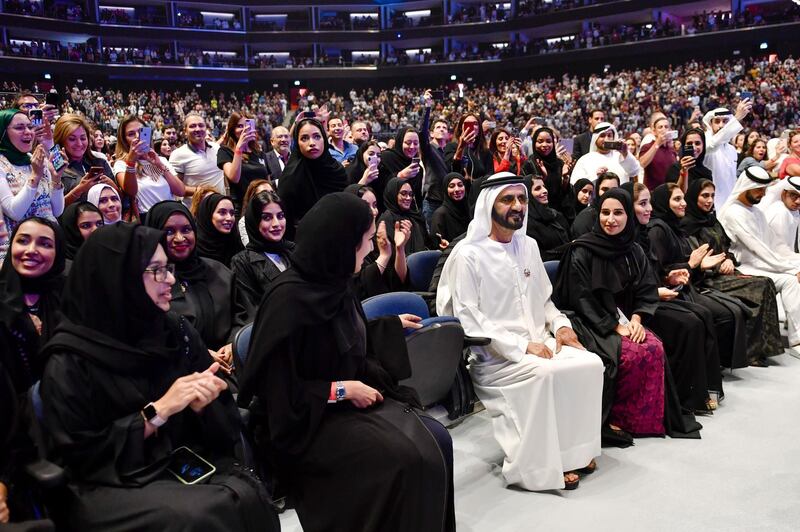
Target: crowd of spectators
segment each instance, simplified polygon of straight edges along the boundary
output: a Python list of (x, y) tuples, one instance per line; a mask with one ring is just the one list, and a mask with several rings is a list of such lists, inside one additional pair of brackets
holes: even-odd
[(44, 16), (44, 6), (42, 1), (38, 0), (6, 0), (4, 3), (4, 10), (9, 13), (20, 14), (30, 16)]
[(483, 3), (479, 4), (468, 4), (461, 6), (452, 14), (448, 16), (448, 24), (457, 24), (483, 22), (500, 22), (509, 20), (511, 16), (510, 10), (498, 6), (502, 4), (492, 3)]

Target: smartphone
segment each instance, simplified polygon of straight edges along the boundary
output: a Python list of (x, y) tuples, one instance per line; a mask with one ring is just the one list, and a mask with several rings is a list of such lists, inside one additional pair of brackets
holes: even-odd
[(694, 150), (693, 146), (685, 145), (683, 145), (681, 151), (681, 158), (686, 157), (694, 157)]
[(101, 166), (92, 166), (89, 170), (89, 175), (94, 179), (98, 178), (99, 176), (103, 174), (104, 170), (105, 169)]
[(478, 123), (467, 123), (469, 124), (464, 124), (463, 128), (465, 132), (477, 132), (478, 127)]
[(33, 126), (37, 127), (43, 125), (43, 111), (40, 109), (31, 109), (29, 112), (29, 117)]
[(433, 90), (432, 89), (431, 94), (433, 101), (442, 101), (444, 98), (444, 91), (442, 90)]
[(151, 145), (152, 133), (152, 128), (148, 126), (144, 126), (141, 131), (139, 135), (139, 139), (142, 144), (148, 149), (149, 149)]
[(60, 98), (58, 92), (52, 91), (46, 94), (45, 102), (46, 104), (55, 106), (57, 108), (60, 104)]
[(748, 99), (752, 99), (753, 95), (754, 94), (750, 91), (741, 91), (741, 99), (743, 100)]
[(617, 140), (611, 141), (606, 139), (603, 143), (604, 149), (614, 150), (618, 150), (616, 151), (622, 150), (625, 143), (622, 141)]
[(496, 128), (497, 125), (495, 121), (489, 121), (487, 124), (487, 125), (489, 129), (493, 129)]
[(250, 131), (256, 131), (256, 120), (254, 119), (246, 119), (246, 124)]
[(678, 137), (678, 131), (676, 130), (671, 130), (668, 132), (668, 136), (671, 140), (675, 141)]
[(542, 126), (546, 125), (546, 121), (545, 118), (541, 117), (533, 117), (533, 119), (534, 123), (540, 126)]
[(302, 118), (305, 119), (316, 119), (316, 113), (313, 111), (304, 111), (302, 114)]
[(55, 171), (58, 172), (67, 164), (62, 156), (60, 151), (60, 147), (58, 144), (54, 144), (49, 150)]
[(380, 158), (377, 154), (372, 156), (368, 157), (368, 165), (372, 166), (376, 166), (379, 164)]
[(347, 162), (351, 164), (356, 160), (356, 155), (353, 155), (346, 158)]
[(195, 453), (187, 447), (183, 446), (174, 450), (171, 454), (171, 458), (167, 470), (181, 482), (188, 485), (197, 484), (209, 479), (215, 473), (216, 468), (210, 463)]
[(684, 286), (685, 285), (677, 285), (669, 287), (666, 287), (670, 290), (675, 292), (679, 292), (683, 290)]
[(412, 164), (416, 164), (419, 165), (421, 160), (419, 156), (414, 156), (416, 157), (412, 157)]

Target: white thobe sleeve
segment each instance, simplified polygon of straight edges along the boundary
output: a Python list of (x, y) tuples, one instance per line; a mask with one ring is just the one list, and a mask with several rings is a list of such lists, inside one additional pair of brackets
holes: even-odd
[[(792, 254), (797, 256), (795, 260), (779, 253), (780, 247), (774, 250), (777, 239), (768, 234), (764, 236), (769, 240), (765, 241), (751, 231), (751, 227), (756, 225), (754, 217), (750, 216), (729, 216), (724, 225), (725, 229), (731, 237), (736, 239), (741, 246), (748, 249), (751, 253), (757, 256), (763, 264), (769, 267), (774, 273), (785, 273), (796, 274), (800, 269), (800, 265), (796, 259), (800, 259), (800, 255)], [(770, 232), (768, 224), (765, 231)]]
[(713, 150), (718, 147), (727, 143), (737, 135), (743, 128), (742, 124), (734, 117), (731, 117), (728, 123), (716, 133), (712, 135), (706, 134), (706, 151)]
[(556, 307), (551, 298), (552, 292), (552, 286), (538, 251), (538, 247), (534, 245), (531, 248), (531, 253), (536, 256), (529, 261), (536, 265), (537, 272), (532, 276), (533, 282), (542, 285), (536, 288), (545, 298), (544, 309), (546, 324), (550, 332), (554, 335), (559, 328), (566, 327), (571, 328), (571, 321)]
[(622, 160), (620, 164), (627, 174), (628, 179), (632, 179), (638, 175), (641, 169), (641, 166), (637, 159), (629, 151), (624, 160)]
[(574, 185), (577, 181), (583, 178), (588, 179), (593, 182), (597, 178), (596, 169), (593, 174), (590, 171), (587, 158), (586, 157), (582, 157), (578, 159), (571, 175), (570, 183)]
[(770, 228), (773, 232), (777, 240), (784, 244), (794, 252), (794, 244), (797, 237), (797, 226), (794, 218), (787, 208), (784, 206), (782, 201), (778, 201), (768, 208), (765, 214)]
[(508, 330), (482, 313), (480, 309), (480, 288), (481, 278), (478, 272), (478, 266), (468, 253), (463, 253), (449, 260), (455, 260), (454, 269), (450, 277), (453, 281), (451, 289), (453, 313), (460, 321), (466, 335), (491, 338), (491, 351), (513, 362), (520, 362), (527, 352), (528, 340), (521, 336)]

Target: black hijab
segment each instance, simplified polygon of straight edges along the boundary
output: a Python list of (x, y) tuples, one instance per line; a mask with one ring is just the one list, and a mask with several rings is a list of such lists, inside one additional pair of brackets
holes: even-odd
[[(581, 178), (572, 186), (574, 198), (575, 198), (575, 211), (576, 215), (586, 208), (589, 204), (585, 205), (579, 202), (577, 198), (578, 193), (587, 185), (591, 184), (594, 188), (594, 183), (590, 180), (585, 178)], [(633, 191), (629, 191), (630, 194)]]
[(714, 227), (717, 223), (717, 219), (713, 207), (711, 212), (706, 212), (699, 208), (697, 204), (700, 192), (707, 186), (714, 186), (713, 182), (707, 179), (697, 179), (689, 183), (685, 199), (687, 203), (686, 215), (680, 222), (681, 226), (688, 236), (692, 236), (698, 233), (704, 227)]
[(654, 221), (660, 220), (670, 228), (677, 235), (685, 236), (684, 230), (681, 226), (681, 219), (674, 213), (670, 207), (670, 200), (672, 193), (668, 184), (662, 184), (653, 190), (651, 196), (651, 200), (653, 207), (653, 217)]
[[(713, 175), (710, 169), (706, 167), (703, 163), (706, 153), (706, 138), (703, 130), (695, 128), (690, 128), (684, 132), (680, 139), (681, 144), (685, 146), (687, 135), (694, 134), (699, 135), (703, 146), (701, 153), (696, 159), (695, 166), (689, 169), (688, 174), (688, 179), (689, 183), (701, 179), (713, 180)], [(667, 181), (677, 182), (681, 169), (680, 160), (671, 166), (668, 170)]]
[[(636, 229), (636, 241), (643, 250), (645, 254), (652, 263), (653, 261), (658, 262), (652, 251), (649, 236), (649, 229), (648, 225), (641, 224), (635, 214), (635, 209), (634, 212), (634, 221)], [(626, 191), (632, 199), (635, 197), (634, 190), (634, 182), (628, 182), (621, 185), (620, 188)]]
[[(556, 154), (556, 138), (553, 130), (547, 127), (540, 127), (534, 131), (532, 138), (532, 153), (531, 158), (537, 170), (540, 170), (534, 161), (541, 161), (547, 173), (545, 177), (545, 184), (548, 191), (551, 196), (561, 197), (562, 176), (563, 162)], [(536, 150), (536, 140), (542, 133), (549, 133), (553, 142), (553, 147), (549, 154), (543, 155)]]
[(73, 260), (79, 248), (83, 245), (84, 239), (78, 227), (78, 220), (81, 214), (89, 211), (96, 212), (104, 220), (102, 213), (95, 205), (87, 201), (78, 201), (67, 206), (59, 219), (60, 224), (63, 230), (65, 239), (65, 257), (69, 260)]
[[(181, 261), (174, 261), (170, 256), (170, 262), (174, 262), (176, 278), (179, 282), (191, 284), (206, 280), (207, 266), (201, 259), (197, 251), (199, 238), (196, 222), (191, 213), (182, 202), (171, 200), (156, 203), (148, 212), (146, 219), (146, 226), (162, 231), (169, 218), (174, 214), (181, 214), (186, 217), (195, 235), (195, 245), (189, 257)], [(165, 238), (163, 243), (165, 251), (169, 254)]]
[(251, 198), (245, 210), (245, 227), (249, 240), (246, 248), (257, 253), (267, 253), (288, 256), (289, 244), (285, 238), (285, 231), (283, 238), (278, 242), (268, 240), (262, 235), (259, 227), (260, 225), (263, 208), (270, 203), (278, 204), (283, 211), (283, 205), (276, 193), (266, 191), (262, 191)]
[[(249, 357), (242, 376), (239, 403), (249, 405), (251, 398), (258, 392), (260, 383), (263, 379), (262, 371), (271, 352), (286, 339), (305, 327), (329, 322), (335, 318), (346, 314), (347, 306), (358, 303), (349, 285), (355, 270), (355, 250), (373, 222), (372, 212), (367, 204), (355, 195), (343, 192), (326, 195), (307, 213), (298, 226), (295, 250), (291, 258), (292, 267), (284, 272), (270, 285), (258, 310), (253, 327), (253, 340), (261, 347)], [(356, 324), (349, 324), (346, 330), (339, 330), (336, 337), (344, 343), (357, 341)]]
[[(59, 225), (47, 219), (38, 217), (30, 217), (20, 222), (15, 228), (9, 240), (9, 248), (0, 271), (0, 323), (4, 324), (8, 330), (14, 330), (19, 324), (17, 319), (28, 314), (28, 310), (24, 301), (24, 294), (38, 294), (40, 298), (36, 305), (39, 309), (38, 315), (42, 323), (42, 333), (41, 338), (46, 339), (52, 334), (60, 317), (59, 312), (62, 291), (65, 281), (64, 271), (66, 258), (65, 238)], [(37, 278), (21, 277), (12, 264), (11, 246), (23, 223), (31, 221), (51, 228), (54, 232), (56, 253), (53, 264), (49, 271)]]
[[(464, 227), (465, 231), (470, 221), (468, 195), (469, 187), (464, 177), (460, 173), (454, 172), (446, 174), (442, 182), (442, 194), (443, 200), (442, 205), (445, 209), (447, 218), (451, 219), (453, 224)], [(448, 185), (455, 179), (460, 180), (465, 188), (464, 196), (461, 201), (457, 202), (452, 199), (448, 192)]]
[(368, 141), (361, 144), (357, 151), (355, 159), (346, 169), (349, 182), (357, 184), (362, 177), (367, 168), (367, 166), (364, 160), (364, 153), (371, 147), (379, 148), (376, 141)]
[(66, 349), (116, 373), (126, 372), (151, 371), (181, 355), (181, 334), (176, 316), (160, 309), (146, 293), (143, 276), (144, 272), (163, 237), (163, 232), (149, 227), (122, 222), (98, 229), (79, 251), (66, 284), (62, 309), (64, 316), (53, 337), (44, 348), (44, 356)]
[[(327, 194), (342, 191), (348, 183), (347, 173), (342, 165), (332, 157), (329, 151), (330, 145), (326, 134), (321, 124), (316, 119), (303, 119), (296, 123), (293, 133), (293, 149), (279, 181), (278, 195), (286, 202), (287, 216), (294, 223), (305, 215), (319, 199)], [(301, 154), (299, 147), (299, 135), (301, 128), (309, 123), (320, 130), (323, 140), (322, 152), (317, 159), (310, 159)]]
[(197, 220), (197, 236), (196, 249), (201, 257), (205, 257), (216, 260), (226, 266), (230, 265), (231, 258), (244, 248), (238, 230), (238, 226), (235, 222), (230, 233), (225, 234), (217, 230), (212, 223), (212, 215), (221, 201), (226, 199), (234, 203), (231, 197), (216, 193), (212, 193), (201, 200), (198, 210)]
[[(405, 135), (409, 132), (420, 134), (415, 128), (409, 127), (402, 127), (397, 132), (395, 136), (395, 143), (393, 147), (381, 153), (381, 163), (394, 175), (411, 164), (412, 158), (407, 156), (403, 150), (403, 146)], [(421, 145), (418, 149), (417, 157), (421, 157)]]
[[(569, 254), (563, 260), (567, 262), (573, 249), (582, 247), (588, 249), (593, 254), (592, 277), (592, 290), (607, 290), (615, 294), (623, 291), (625, 287), (616, 264), (620, 258), (631, 253), (633, 247), (636, 242), (636, 219), (632, 199), (629, 193), (619, 187), (607, 191), (598, 199), (594, 226), (592, 231), (579, 237), (571, 243)], [(627, 221), (624, 229), (619, 234), (611, 236), (606, 233), (600, 223), (600, 214), (603, 204), (610, 199), (615, 199), (621, 203), (627, 216)], [(569, 275), (559, 275), (555, 291), (559, 293), (566, 293), (564, 284), (572, 281)]]

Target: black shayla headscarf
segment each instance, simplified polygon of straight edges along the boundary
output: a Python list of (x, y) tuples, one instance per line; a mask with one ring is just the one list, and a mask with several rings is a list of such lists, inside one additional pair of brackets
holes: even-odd
[[(23, 295), (38, 294), (40, 298), (37, 304), (42, 325), (42, 338), (47, 339), (52, 334), (59, 319), (59, 311), (62, 291), (65, 281), (64, 271), (66, 258), (65, 239), (61, 227), (52, 221), (38, 217), (31, 217), (20, 222), (15, 228), (9, 240), (10, 244), (0, 272), (0, 322), (10, 330), (16, 327), (18, 318), (25, 315), (27, 311)], [(22, 277), (12, 265), (12, 256), (11, 247), (20, 229), (27, 222), (37, 223), (52, 228), (54, 235), (56, 256), (49, 271), (37, 278)]]
[(274, 203), (279, 205), (283, 208), (277, 195), (266, 191), (264, 191), (253, 196), (246, 207), (245, 214), (245, 227), (249, 240), (246, 248), (258, 253), (267, 253), (287, 256), (289, 249), (287, 240), (283, 238), (278, 242), (267, 240), (261, 233), (259, 228), (263, 209), (268, 203)]
[(59, 219), (60, 224), (63, 230), (65, 239), (65, 253), (66, 259), (72, 260), (84, 242), (84, 239), (78, 227), (78, 220), (81, 214), (88, 211), (95, 212), (100, 215), (101, 220), (104, 220), (101, 212), (96, 206), (89, 202), (85, 201), (78, 201), (67, 206)]
[(681, 220), (673, 211), (670, 207), (670, 200), (672, 192), (667, 184), (662, 184), (653, 190), (651, 196), (651, 200), (653, 207), (653, 212), (652, 217), (656, 220), (660, 220), (666, 224), (672, 231), (678, 235), (686, 236), (684, 230), (681, 226)]
[[(270, 353), (286, 339), (304, 327), (328, 322), (345, 313), (347, 306), (357, 303), (349, 285), (355, 270), (355, 250), (374, 221), (368, 205), (355, 195), (343, 192), (326, 195), (307, 213), (298, 226), (294, 253), (291, 258), (292, 267), (279, 275), (266, 292), (254, 322), (252, 339), (260, 347), (249, 358), (242, 377), (239, 404), (248, 404), (258, 389), (262, 370)], [(356, 342), (358, 337), (357, 330), (339, 331), (342, 342)]]
[(572, 186), (574, 198), (575, 198), (575, 209), (576, 215), (593, 202), (590, 200), (589, 204), (585, 205), (581, 203), (577, 200), (577, 196), (580, 191), (587, 185), (592, 185), (594, 188), (594, 183), (590, 180), (585, 178), (581, 178)]
[[(690, 183), (695, 180), (702, 179), (713, 180), (712, 173), (710, 169), (706, 167), (703, 163), (706, 152), (706, 142), (705, 134), (702, 130), (695, 128), (687, 129), (680, 139), (681, 145), (685, 145), (686, 139), (690, 134), (696, 134), (700, 137), (703, 147), (700, 155), (696, 159), (695, 166), (688, 170), (688, 179)], [(678, 167), (680, 164), (678, 161)]]
[[(616, 260), (630, 253), (632, 247), (636, 242), (636, 235), (637, 231), (635, 214), (630, 194), (621, 188), (608, 189), (597, 201), (597, 212), (594, 226), (591, 232), (579, 237), (571, 244), (570, 249), (581, 247), (589, 249), (596, 258), (592, 268), (592, 290), (604, 289), (616, 293), (620, 292), (625, 288), (620, 278), (615, 264)], [(619, 201), (625, 210), (627, 221), (623, 230), (617, 235), (608, 235), (600, 224), (600, 216), (603, 206), (610, 198)], [(567, 275), (559, 275), (557, 284), (570, 281)], [(555, 291), (562, 293), (565, 287), (556, 287)], [(568, 262), (568, 255), (563, 260)]]
[(217, 193), (213, 193), (203, 198), (199, 206), (197, 217), (197, 239), (196, 248), (200, 256), (216, 260), (226, 266), (230, 265), (231, 258), (244, 248), (238, 230), (238, 226), (235, 222), (230, 233), (225, 234), (217, 230), (212, 223), (212, 215), (221, 201), (226, 199), (233, 203), (232, 198)]
[[(443, 200), (442, 204), (447, 212), (447, 216), (452, 219), (454, 224), (458, 224), (463, 227), (465, 232), (470, 220), (468, 199), (469, 193), (469, 187), (464, 177), (460, 173), (454, 172), (446, 174), (442, 182), (442, 194)], [(461, 181), (465, 188), (464, 196), (461, 201), (456, 202), (450, 196), (448, 192), (448, 186), (453, 180), (457, 180)]]
[(715, 211), (713, 208), (710, 212), (706, 212), (699, 208), (697, 203), (702, 190), (708, 186), (714, 187), (713, 182), (707, 179), (698, 179), (689, 183), (685, 199), (687, 203), (686, 215), (681, 221), (681, 226), (688, 236), (692, 236), (699, 232), (703, 227), (714, 227), (717, 222)]
[[(321, 124), (313, 119), (304, 119), (296, 123), (293, 135), (293, 149), (279, 181), (278, 194), (286, 203), (287, 214), (290, 220), (300, 220), (318, 200), (327, 194), (342, 191), (348, 183), (347, 173), (342, 165), (332, 157), (329, 151), (329, 141)], [(308, 124), (318, 128), (322, 136), (323, 142), (321, 153), (317, 159), (310, 159), (301, 154), (299, 147), (299, 135), (301, 128)]]
[(176, 316), (161, 310), (146, 293), (144, 283), (144, 272), (163, 237), (163, 232), (152, 228), (123, 222), (98, 229), (79, 251), (66, 284), (62, 309), (64, 318), (57, 328), (56, 333), (43, 350), (46, 355), (66, 349), (116, 373), (148, 371), (181, 354), (181, 340)]
[(195, 220), (191, 213), (182, 202), (171, 200), (156, 203), (148, 212), (146, 219), (146, 226), (163, 231), (168, 219), (174, 214), (181, 214), (186, 218), (195, 234), (195, 246), (188, 257), (181, 261), (174, 260), (169, 254), (169, 250), (166, 243), (166, 239), (162, 242), (171, 262), (175, 264), (175, 272), (178, 282), (192, 284), (206, 280), (207, 266), (201, 259), (197, 250), (197, 241), (199, 237)]

